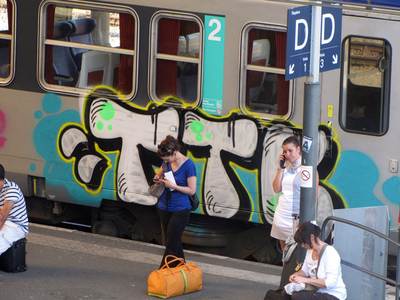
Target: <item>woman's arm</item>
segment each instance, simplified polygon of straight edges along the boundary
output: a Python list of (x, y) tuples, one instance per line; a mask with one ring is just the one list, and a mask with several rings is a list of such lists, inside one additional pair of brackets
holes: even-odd
[(166, 188), (170, 188), (182, 193), (190, 195), (194, 195), (196, 192), (196, 183), (197, 179), (196, 176), (192, 176), (187, 178), (187, 185), (189, 186), (181, 186), (174, 184), (170, 181), (166, 179), (160, 179), (160, 182), (163, 182)]
[(298, 277), (306, 277), (306, 275), (303, 270), (300, 270), (296, 272), (289, 276), (289, 281), (292, 282), (298, 282), (296, 281)]
[(11, 201), (6, 199), (0, 209), (0, 228), (1, 230), (3, 226), (8, 217), (9, 214), (12, 208), (14, 203)]
[(276, 171), (274, 179), (272, 184), (274, 192), (277, 193), (282, 191), (282, 180), (284, 169), (282, 169), (278, 167)]
[(196, 176), (192, 176), (187, 178), (187, 185), (189, 186), (176, 186), (176, 190), (182, 193), (190, 195), (194, 195), (196, 192), (196, 184), (197, 180)]
[(303, 283), (312, 285), (319, 288), (326, 288), (325, 280), (320, 278), (313, 278), (301, 276), (296, 276), (293, 281), (294, 282), (299, 283)]

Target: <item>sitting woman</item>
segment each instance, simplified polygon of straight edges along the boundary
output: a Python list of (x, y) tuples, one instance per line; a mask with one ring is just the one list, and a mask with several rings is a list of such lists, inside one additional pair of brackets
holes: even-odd
[(295, 234), (294, 239), (298, 244), (307, 249), (306, 256), (301, 270), (292, 274), (289, 278), (289, 282), (311, 285), (315, 290), (305, 290), (293, 293), (292, 300), (345, 300), (347, 296), (346, 288), (342, 278), (341, 261), (339, 254), (334, 247), (327, 244), (320, 240), (320, 235), (321, 231), (319, 227), (311, 222), (307, 222), (299, 226)]

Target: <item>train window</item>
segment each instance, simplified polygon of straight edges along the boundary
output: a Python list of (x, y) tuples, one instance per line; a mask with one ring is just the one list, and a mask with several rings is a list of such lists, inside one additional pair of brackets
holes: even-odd
[(9, 0), (0, 0), (0, 84), (7, 84), (11, 81), (12, 77), (13, 69), (13, 57), (14, 53), (13, 48), (13, 39), (14, 41), (13, 32), (14, 32), (13, 25), (13, 3)]
[(274, 30), (269, 30), (263, 27), (251, 25), (243, 30), (242, 45), (246, 48), (242, 51), (241, 92), (241, 105), (246, 111), (251, 112), (261, 113), (274, 116), (283, 116), (289, 114), (289, 82), (285, 80), (285, 62), (286, 32)]
[(389, 87), (391, 60), (391, 48), (388, 42), (382, 39), (350, 36), (345, 39), (343, 45), (343, 64), (341, 102), (340, 111), (340, 122), (343, 129), (364, 134), (382, 135), (388, 130), (389, 96)]
[(152, 26), (154, 39), (152, 43), (151, 82), (151, 89), (152, 97), (157, 100), (161, 100), (167, 97), (172, 96), (178, 97), (188, 104), (195, 105), (200, 97), (201, 64), (200, 66), (202, 51), (202, 29), (201, 22), (196, 17), (185, 15), (175, 15), (158, 14), (153, 20)]
[(46, 16), (45, 28), (42, 28), (45, 37), (42, 58), (45, 62), (42, 72), (46, 86), (51, 89), (79, 92), (79, 89), (84, 89), (99, 85), (111, 86), (126, 95), (132, 95), (135, 89), (136, 59), (137, 18), (134, 12), (111, 8), (94, 9), (81, 5), (75, 7), (50, 4), (45, 8)]

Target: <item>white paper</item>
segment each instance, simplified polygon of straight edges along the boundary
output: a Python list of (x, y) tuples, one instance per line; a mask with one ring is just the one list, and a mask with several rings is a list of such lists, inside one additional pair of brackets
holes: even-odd
[[(167, 179), (174, 184), (176, 184), (176, 182), (172, 171), (167, 171), (169, 172), (164, 172), (164, 175), (166, 179)], [(175, 190), (171, 188), (170, 188), (171, 191)]]
[(301, 174), (300, 172), (301, 178), (301, 187), (308, 188), (312, 188), (313, 186), (313, 167), (311, 166), (306, 166), (302, 165), (301, 168)]

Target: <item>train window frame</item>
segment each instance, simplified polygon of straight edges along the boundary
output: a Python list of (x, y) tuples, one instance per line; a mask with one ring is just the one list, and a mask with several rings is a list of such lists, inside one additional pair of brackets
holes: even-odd
[(17, 22), (16, 24), (17, 6), (15, 0), (8, 0), (11, 4), (12, 5), (11, 24), (10, 33), (0, 33), (0, 39), (10, 41), (10, 64), (9, 73), (7, 77), (0, 77), (0, 86), (6, 86), (10, 84), (13, 80), (15, 76), (15, 68), (16, 62), (15, 64), (16, 52), (16, 35), (17, 29), (16, 31)]
[[(342, 58), (341, 67), (340, 90), (339, 115), (339, 126), (345, 131), (350, 133), (375, 136), (383, 136), (389, 131), (390, 96), (391, 82), (392, 58), (392, 47), (389, 41), (385, 38), (368, 36), (354, 35), (347, 35), (342, 42)], [(357, 38), (375, 40), (381, 40), (384, 44), (384, 49), (387, 60), (386, 65), (387, 69), (384, 74), (382, 82), (380, 102), (379, 105), (381, 109), (379, 122), (381, 127), (379, 132), (375, 132), (364, 130), (349, 129), (344, 121), (348, 115), (345, 107), (347, 104), (347, 81), (348, 77), (347, 74), (349, 66), (350, 54), (349, 48), (350, 44), (346, 46), (347, 41), (349, 44), (351, 38)]]
[[(239, 106), (242, 112), (247, 115), (257, 116), (267, 120), (281, 119), (286, 120), (290, 119), (293, 113), (294, 95), (293, 91), (295, 87), (295, 82), (292, 80), (289, 81), (288, 94), (288, 109), (286, 114), (282, 115), (258, 111), (254, 111), (248, 108), (246, 104), (247, 73), (247, 71), (255, 71), (285, 76), (285, 68), (281, 68), (264, 66), (254, 65), (248, 64), (248, 41), (249, 33), (252, 29), (256, 29), (277, 32), (282, 32), (287, 33), (287, 28), (284, 26), (275, 25), (264, 23), (252, 22), (246, 24), (242, 29), (240, 51), (240, 65), (239, 88)], [(286, 57), (286, 50), (285, 55)]]
[[(175, 106), (180, 107), (180, 106), (193, 108), (198, 107), (201, 102), (202, 96), (203, 60), (204, 42), (203, 44), (204, 34), (204, 25), (202, 20), (194, 14), (160, 10), (153, 15), (150, 22), (150, 28), (151, 38), (149, 44), (150, 49), (149, 54), (149, 63), (148, 92), (151, 99), (158, 105), (164, 104), (168, 106)], [(157, 59), (167, 60), (170, 61), (188, 63), (197, 63), (198, 68), (197, 89), (197, 97), (195, 101), (191, 102), (187, 102), (183, 99), (177, 102), (172, 99), (160, 99), (157, 95), (156, 89), (157, 65)], [(198, 58), (168, 54), (158, 53), (158, 21), (164, 18), (176, 20), (191, 21), (196, 22), (199, 27), (200, 38), (199, 39), (199, 51)]]
[(132, 88), (129, 94), (123, 94), (128, 99), (132, 99), (136, 96), (138, 88), (138, 72), (139, 66), (138, 62), (139, 56), (139, 47), (140, 21), (137, 12), (133, 9), (126, 6), (103, 3), (101, 4), (92, 2), (70, 1), (67, 2), (59, 0), (49, 0), (41, 2), (39, 9), (39, 13), (37, 53), (37, 76), (40, 86), (45, 90), (66, 94), (79, 95), (86, 94), (94, 87), (87, 87), (85, 88), (66, 86), (48, 83), (45, 78), (46, 59), (45, 54), (46, 46), (64, 46), (69, 45), (74, 46), (76, 43), (68, 41), (59, 41), (55, 39), (51, 39), (47, 38), (47, 9), (50, 4), (56, 7), (83, 9), (94, 11), (113, 13), (123, 13), (131, 15), (133, 17), (135, 24), (133, 49), (113, 48), (114, 47), (79, 43), (78, 48), (82, 49), (93, 50), (107, 53), (131, 56), (133, 57), (132, 76)]

